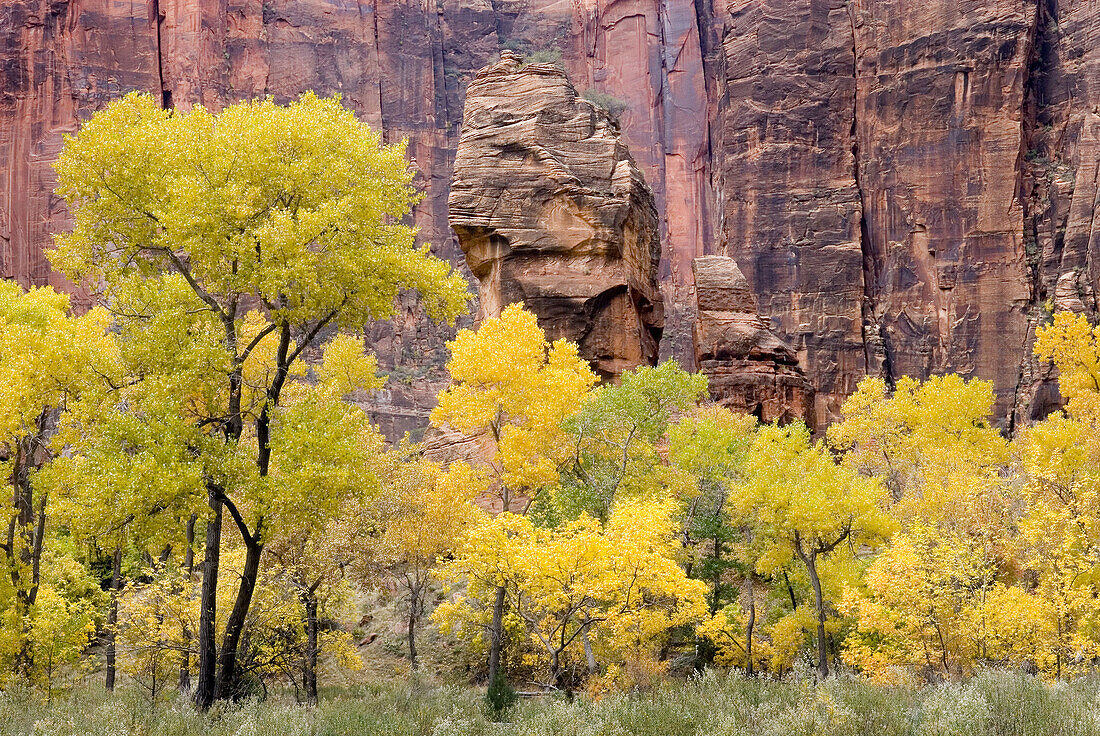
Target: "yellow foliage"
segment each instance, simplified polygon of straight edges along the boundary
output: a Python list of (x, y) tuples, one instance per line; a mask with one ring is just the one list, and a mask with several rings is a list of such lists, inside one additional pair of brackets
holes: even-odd
[(747, 520), (757, 531), (757, 544), (760, 551), (756, 569), (766, 574), (779, 570), (797, 556), (799, 545), (808, 554), (812, 549), (837, 546), (839, 539), (855, 546), (874, 543), (892, 531), (892, 523), (884, 511), (885, 497), (879, 482), (837, 464), (824, 445), (812, 443), (809, 432), (803, 424), (795, 423), (786, 427), (768, 426), (761, 428), (751, 447), (745, 466), (747, 479), (740, 493), (732, 494), (728, 503), (735, 517)]
[(1034, 349), (1035, 355), (1041, 359), (1051, 361), (1059, 370), (1059, 391), (1068, 399), (1067, 410), (1073, 416), (1083, 421), (1095, 423), (1100, 420), (1100, 326), (1093, 327), (1085, 316), (1066, 311), (1061, 311), (1054, 314), (1052, 323), (1037, 328)]
[(608, 663), (619, 663), (652, 647), (670, 628), (702, 620), (706, 614), (704, 584), (688, 579), (675, 559), (678, 549), (673, 503), (635, 502), (617, 504), (606, 526), (586, 516), (552, 530), (534, 526), (527, 518), (508, 513), (483, 520), (440, 573), (453, 584), (466, 581), (467, 597), (456, 597), (439, 607), (433, 617), (447, 629), (482, 625), (497, 585), (506, 588), (511, 612), (522, 621), (532, 642), (544, 652), (543, 663), (557, 677), (566, 657), (582, 660), (584, 639)]
[(499, 317), (486, 319), (476, 330), (461, 330), (450, 345), (452, 356), (447, 366), (453, 382), (439, 397), (438, 405), (432, 412), (432, 422), (437, 425), (445, 423), (464, 433), (484, 433), (493, 443), (492, 471), (504, 495), (517, 491), (533, 491), (557, 479), (557, 466), (568, 452), (568, 438), (561, 426), (564, 418), (576, 411), (582, 398), (598, 379), (577, 353), (577, 346), (562, 339), (548, 344), (535, 316), (518, 303), (507, 306)]
[(936, 518), (953, 525), (979, 525), (988, 521), (984, 512), (969, 505), (971, 495), (978, 484), (996, 485), (1009, 455), (1008, 444), (988, 420), (994, 401), (991, 382), (976, 380), (966, 381), (954, 373), (920, 382), (906, 376), (899, 380), (891, 396), (881, 378), (864, 378), (842, 407), (843, 421), (828, 428), (829, 442), (846, 453), (845, 464), (878, 478), (891, 492), (896, 503), (893, 514), (900, 520)]

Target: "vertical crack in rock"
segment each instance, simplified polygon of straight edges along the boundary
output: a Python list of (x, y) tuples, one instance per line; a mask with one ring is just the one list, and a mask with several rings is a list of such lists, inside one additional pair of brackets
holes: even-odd
[(725, 72), (718, 95), (717, 114), (720, 139), (715, 160), (721, 240), (726, 254), (736, 259), (752, 290), (760, 313), (779, 338), (790, 344), (815, 388), (815, 426), (823, 426), (836, 417), (842, 404), (866, 370), (864, 256), (860, 225), (863, 203), (854, 179), (852, 141), (855, 104), (853, 21), (846, 2), (789, 1), (740, 3), (723, 17), (720, 62)]
[(874, 256), (873, 308), (892, 376), (921, 378), (951, 372), (992, 381), (996, 397), (995, 416), (1000, 426), (1007, 426), (1018, 381), (1019, 352), (1025, 340), (1030, 289), (1020, 256), (1024, 214), (1017, 195), (1022, 106), (1029, 37), (1035, 22), (1035, 2), (940, 4), (890, 0), (853, 0), (858, 82), (856, 123), (864, 223), (863, 251)]
[(1010, 436), (1023, 419), (1022, 413), (1029, 407), (1034, 391), (1034, 376), (1039, 367), (1030, 349), (1035, 337), (1035, 330), (1043, 318), (1041, 306), (1046, 297), (1040, 276), (1040, 258), (1038, 242), (1036, 187), (1031, 169), (1032, 151), (1038, 150), (1039, 143), (1038, 117), (1042, 103), (1044, 76), (1044, 47), (1049, 20), (1056, 11), (1057, 0), (1038, 0), (1034, 21), (1028, 35), (1023, 93), (1021, 104), (1021, 128), (1020, 143), (1016, 166), (1017, 180), (1016, 196), (1023, 212), (1023, 262), (1029, 294), (1027, 310), (1027, 326), (1021, 348), (1017, 378), (1005, 429)]
[[(0, 0), (0, 57), (6, 89), (0, 103), (0, 271), (25, 283), (58, 283), (41, 251), (68, 217), (53, 195), (50, 163), (77, 122), (131, 89), (159, 95), (162, 106), (210, 105), (270, 94), (283, 102), (307, 90), (337, 92), (389, 141), (407, 137), (428, 191), (414, 218), (441, 255), (462, 263), (445, 207), (466, 83), (505, 46), (529, 51), (559, 49), (562, 64), (583, 89), (595, 89), (628, 103), (620, 132), (652, 186), (665, 239), (662, 262), (667, 325), (661, 350), (691, 346), (692, 257), (721, 252), (736, 258), (770, 330), (792, 347), (816, 392), (816, 424), (830, 420), (863, 374), (924, 377), (950, 370), (996, 383), (998, 418), (1014, 429), (1060, 405), (1055, 378), (1029, 355), (1035, 329), (1055, 307), (1097, 316), (1100, 245), (1100, 5), (1072, 0), (1013, 0), (961, 3), (902, 0), (642, 0), (563, 4), (552, 0), (413, 3), (385, 0), (267, 2), (234, 0)], [(382, 364), (399, 366), (407, 382), (392, 381), (393, 437), (422, 424), (433, 395), (422, 375), (440, 376), (444, 332), (432, 332), (406, 314), (378, 343)]]
[(862, 256), (863, 301), (862, 306), (862, 336), (864, 345), (865, 371), (866, 375), (876, 375), (884, 379), (889, 387), (893, 389), (895, 378), (891, 365), (891, 356), (886, 336), (881, 328), (876, 310), (877, 293), (879, 286), (874, 248), (869, 235), (867, 212), (868, 200), (861, 179), (861, 154), (858, 135), (859, 113), (859, 54), (856, 31), (856, 9), (850, 1), (847, 8), (851, 24), (853, 94), (852, 98), (851, 145), (853, 178), (860, 204), (858, 234)]
[(157, 71), (160, 93), (160, 102), (163, 109), (171, 109), (174, 105), (171, 91), (166, 83), (164, 71), (165, 65), (165, 58), (163, 32), (165, 17), (160, 8), (160, 0), (151, 0), (151, 20), (155, 33)]

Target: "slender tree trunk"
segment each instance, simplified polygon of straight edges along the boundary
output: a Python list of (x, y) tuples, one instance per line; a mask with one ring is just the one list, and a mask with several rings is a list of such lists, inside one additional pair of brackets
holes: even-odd
[(720, 538), (716, 535), (713, 541), (714, 572), (712, 581), (713, 589), (713, 593), (710, 608), (710, 613), (713, 617), (720, 608), (721, 598), (721, 563), (723, 551)]
[[(30, 649), (31, 610), (35, 603), (40, 582), (40, 572), (46, 516), (47, 494), (42, 494), (36, 515), (35, 511), (31, 473), (34, 463), (34, 444), (45, 435), (47, 412), (43, 412), (38, 421), (39, 431), (37, 435), (25, 439), (17, 445), (11, 479), (13, 494), (12, 504), (16, 512), (9, 522), (5, 549), (8, 555), (10, 576), (15, 593), (16, 609), (21, 625), (20, 649), (16, 659), (16, 670), (27, 676), (33, 667), (32, 656)], [(23, 574), (29, 568), (29, 579), (25, 579)]]
[[(182, 631), (182, 638), (183, 650), (181, 654), (178, 687), (179, 692), (186, 694), (191, 690), (190, 656), (191, 633), (185, 622)], [(197, 515), (192, 514), (188, 521), (186, 528), (186, 538), (187, 544), (183, 566), (186, 572), (186, 585), (190, 586), (193, 573), (194, 559), (194, 540)]]
[(308, 595), (305, 600), (307, 637), (307, 642), (304, 660), (303, 683), (306, 694), (307, 704), (316, 705), (318, 701), (317, 681), (318, 637), (318, 604), (316, 598), (312, 595)]
[(238, 647), (258, 577), (259, 566), (263, 545), (253, 540), (246, 540), (246, 555), (239, 588), (233, 609), (227, 621), (218, 660), (217, 678), (214, 695), (215, 699), (223, 699), (231, 697), (236, 685), (236, 670)]
[(409, 649), (410, 663), (410, 667), (412, 671), (417, 671), (419, 665), (415, 637), (415, 633), (418, 617), (418, 609), (421, 593), (417, 586), (410, 591), (410, 608), (407, 623), (407, 637)]
[(116, 675), (116, 651), (118, 612), (118, 599), (121, 586), (121, 546), (117, 544), (113, 554), (112, 571), (111, 600), (107, 619), (106, 646), (106, 665), (105, 686), (107, 691), (113, 691), (115, 687)]
[(556, 688), (561, 686), (563, 678), (560, 663), (560, 652), (556, 650), (552, 653), (551, 662), (551, 684)]
[(219, 570), (220, 542), (222, 519), (222, 503), (216, 494), (210, 491), (210, 505), (213, 511), (213, 519), (207, 522), (198, 636), (198, 678), (193, 697), (195, 704), (202, 710), (208, 709), (213, 702), (215, 694), (217, 655), (215, 620), (217, 586)]
[(504, 607), (506, 590), (503, 586), (498, 586), (494, 603), (490, 632), (490, 645), (488, 665), (488, 676), (490, 685), (494, 682), (500, 666), (502, 643), (503, 611)]
[(785, 571), (783, 574), (787, 590), (788, 590), (790, 602), (791, 602), (792, 610), (796, 610), (798, 606), (795, 594), (791, 583), (788, 575)]
[(749, 612), (746, 629), (746, 673), (748, 677), (754, 677), (754, 666), (752, 650), (753, 638), (756, 616), (754, 585), (752, 574), (750, 573), (748, 580)]
[(803, 557), (806, 565), (814, 592), (817, 617), (817, 671), (819, 679), (823, 681), (828, 677), (829, 671), (827, 653), (827, 645), (825, 627), (825, 614), (821, 583), (816, 568), (816, 552)]
[(589, 676), (593, 676), (597, 674), (598, 670), (598, 665), (590, 639), (588, 635), (587, 627), (583, 632), (581, 637), (586, 658), (587, 672)]

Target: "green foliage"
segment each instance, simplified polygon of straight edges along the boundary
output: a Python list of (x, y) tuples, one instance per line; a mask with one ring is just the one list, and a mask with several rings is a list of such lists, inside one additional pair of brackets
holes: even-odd
[(564, 426), (569, 435), (572, 455), (564, 466), (555, 499), (565, 518), (575, 518), (583, 513), (605, 522), (618, 496), (639, 497), (663, 495), (666, 478), (662, 478), (664, 460), (656, 448), (667, 432), (673, 418), (695, 406), (706, 393), (706, 378), (700, 374), (687, 373), (671, 360), (656, 367), (643, 367), (624, 373), (617, 385), (608, 384), (596, 388), (575, 413), (565, 419)]
[(503, 669), (499, 669), (493, 681), (489, 683), (486, 694), (486, 702), (495, 716), (499, 717), (506, 711), (516, 704), (518, 700), (518, 695), (508, 682)]
[(548, 64), (562, 68), (562, 53), (560, 49), (554, 48), (533, 50), (524, 56), (523, 62), (525, 65), (536, 64)]
[[(318, 669), (358, 670), (349, 607), (372, 588), (401, 593), (410, 670), (417, 667), (415, 636), (430, 608), (438, 628), (492, 654), (485, 711), (467, 691), (364, 691), (405, 733), (495, 732), (503, 712), (531, 733), (892, 733), (1071, 732), (1062, 711), (1093, 712), (1073, 688), (985, 672), (991, 665), (1025, 668), (1053, 681), (1092, 674), (1100, 651), (1100, 327), (1063, 312), (1037, 330), (1036, 355), (1056, 366), (1067, 409), (1005, 438), (992, 424), (993, 385), (956, 376), (863, 380), (823, 439), (801, 423), (767, 426), (706, 401), (707, 380), (670, 362), (629, 371), (602, 387), (574, 344), (547, 340), (534, 315), (515, 304), (450, 343), (449, 383), (431, 416), (437, 431), (461, 434), (467, 461), (437, 466), (407, 442), (391, 451), (354, 397), (383, 385), (364, 340), (369, 321), (393, 315), (401, 291), (416, 290), (431, 317), (450, 320), (467, 305), (466, 282), (416, 241), (407, 218), (417, 197), (402, 146), (386, 146), (338, 102), (308, 94), (286, 107), (265, 99), (210, 111), (164, 112), (149, 97), (131, 94), (91, 118), (58, 159), (59, 191), (75, 214), (74, 230), (56, 237), (55, 264), (90, 289), (100, 306), (76, 318), (62, 294), (0, 283), (0, 439), (11, 496), (0, 591), (0, 711), (12, 709), (26, 683), (52, 697), (97, 661), (85, 651), (97, 629), (117, 643), (119, 667), (158, 706), (204, 646), (223, 641), (217, 691), (223, 698), (278, 693), (288, 684), (316, 703)], [(159, 728), (368, 732), (384, 724), (346, 700), (310, 711), (228, 705), (218, 723), (193, 714), (128, 716), (150, 734)], [(78, 712), (63, 723), (44, 712), (35, 729), (125, 731), (123, 699), (66, 703)], [(669, 672), (706, 663), (770, 672), (788, 681), (768, 684), (705, 675), (688, 684), (669, 685)], [(507, 680), (508, 669), (546, 690), (542, 701), (519, 703)], [(839, 666), (907, 689), (825, 678)], [(117, 549), (123, 575), (108, 593), (101, 559)], [(225, 509), (226, 541), (197, 534)], [(618, 116), (626, 104), (590, 91), (585, 95)], [(970, 682), (917, 690), (919, 682), (965, 678)], [(587, 690), (575, 703), (547, 693)], [(805, 682), (812, 661), (820, 687)]]
[(630, 103), (609, 93), (593, 88), (582, 91), (582, 97), (606, 112), (612, 120), (618, 121), (622, 114), (630, 108)]
[[(415, 289), (430, 317), (451, 320), (467, 306), (466, 281), (415, 239), (416, 229), (404, 223), (417, 199), (403, 145), (387, 146), (335, 98), (321, 99), (310, 93), (283, 107), (268, 99), (231, 105), (217, 114), (197, 106), (186, 112), (162, 110), (150, 96), (133, 93), (112, 103), (69, 137), (56, 164), (59, 192), (75, 216), (73, 231), (57, 235), (51, 262), (72, 279), (84, 282), (112, 316), (113, 359), (98, 372), (99, 390), (84, 397), (64, 436), (72, 451), (68, 462), (51, 477), (73, 530), (88, 538), (135, 536), (145, 545), (181, 550), (180, 534), (188, 517), (212, 524), (225, 507), (246, 550), (240, 587), (225, 630), (217, 690), (223, 697), (235, 689), (234, 671), (252, 668), (240, 651), (265, 543), (292, 537), (307, 541), (321, 532), (351, 498), (369, 496), (378, 489), (374, 463), (381, 450), (381, 438), (361, 408), (343, 400), (347, 394), (379, 387), (374, 356), (366, 354), (363, 333), (369, 321), (392, 316), (400, 292)], [(199, 626), (199, 634), (212, 651), (214, 626)], [(202, 573), (217, 582), (218, 568), (211, 561)], [(220, 548), (205, 549), (208, 561), (218, 559)]]

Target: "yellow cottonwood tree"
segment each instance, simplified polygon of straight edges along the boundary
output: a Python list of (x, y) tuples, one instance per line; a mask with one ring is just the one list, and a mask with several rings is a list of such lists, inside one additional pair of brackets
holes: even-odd
[(10, 505), (5, 509), (4, 530), (0, 543), (5, 576), (10, 584), (10, 615), (18, 643), (12, 668), (26, 675), (30, 673), (34, 646), (30, 638), (40, 583), (50, 495), (48, 484), (38, 482), (37, 471), (56, 457), (63, 443), (56, 436), (59, 424), (70, 420), (63, 416), (93, 381), (94, 372), (111, 355), (106, 316), (98, 309), (79, 317), (71, 317), (69, 297), (50, 288), (36, 288), (26, 292), (14, 282), (0, 282), (0, 462), (9, 490)]
[(845, 551), (843, 545), (855, 550), (864, 545), (878, 545), (893, 528), (885, 509), (887, 497), (879, 482), (838, 463), (823, 443), (814, 443), (805, 424), (797, 422), (785, 427), (769, 426), (760, 429), (751, 447), (745, 464), (746, 478), (740, 493), (732, 494), (729, 503), (734, 514), (748, 521), (760, 552), (756, 565), (760, 572), (771, 573), (797, 560), (804, 567), (814, 593), (817, 624), (817, 671), (820, 678), (827, 678), (826, 619), (828, 614), (820, 568), (824, 557)]
[[(673, 627), (699, 622), (706, 616), (705, 584), (688, 578), (676, 558), (680, 547), (673, 502), (625, 501), (617, 505), (606, 525), (586, 515), (553, 529), (535, 526), (528, 518), (509, 513), (484, 520), (441, 572), (450, 582), (464, 581), (473, 599), (504, 582), (512, 613), (521, 620), (532, 642), (544, 653), (552, 687), (566, 686), (566, 656), (593, 660), (597, 649), (614, 662), (643, 653)], [(480, 617), (467, 597), (440, 605), (433, 617), (447, 628), (469, 625)]]
[(953, 373), (920, 381), (903, 376), (891, 392), (881, 378), (865, 377), (842, 407), (843, 420), (829, 427), (828, 438), (834, 447), (845, 452), (845, 464), (881, 479), (898, 505), (893, 512), (900, 517), (911, 514), (919, 518), (933, 512), (945, 518), (971, 518), (959, 489), (968, 487), (973, 477), (996, 478), (1009, 458), (1008, 443), (988, 421), (994, 402), (992, 382), (977, 380), (968, 381)]
[(829, 429), (830, 442), (845, 453), (844, 464), (878, 479), (889, 489), (893, 500), (890, 510), (900, 529), (884, 551), (869, 567), (862, 584), (847, 590), (843, 607), (856, 622), (845, 644), (845, 658), (881, 680), (904, 672), (935, 680), (970, 672), (979, 660), (997, 661), (1000, 656), (991, 622), (992, 600), (1002, 600), (1005, 587), (1014, 584), (1009, 574), (1015, 549), (1013, 537), (1017, 507), (1004, 472), (1010, 460), (1010, 445), (988, 421), (994, 402), (992, 383), (950, 374), (921, 382), (903, 377), (891, 393), (881, 379), (865, 378), (842, 408), (843, 420)]
[(487, 490), (488, 480), (465, 462), (455, 461), (445, 470), (438, 465), (414, 454), (419, 449), (402, 446), (388, 453), (382, 475), (383, 490), (379, 497), (349, 512), (334, 524), (336, 534), (347, 539), (341, 546), (351, 575), (364, 585), (376, 585), (380, 578), (390, 580), (407, 594), (405, 629), (411, 669), (420, 668), (415, 632), (425, 612), (427, 587), (439, 565), (463, 543), (470, 530), (482, 521), (485, 514), (475, 503), (477, 497)]
[(1092, 326), (1085, 316), (1066, 311), (1054, 313), (1052, 323), (1040, 327), (1036, 332), (1034, 351), (1038, 358), (1052, 362), (1058, 368), (1058, 381), (1060, 393), (1068, 400), (1066, 408), (1069, 414), (1083, 421), (1100, 422), (1100, 326)]
[(1047, 636), (1043, 642), (1050, 654), (1052, 675), (1058, 677), (1079, 670), (1084, 663), (1100, 655), (1100, 506), (1100, 445), (1088, 424), (1069, 417), (1055, 414), (1020, 433), (1015, 442), (1022, 477), (1021, 492), (1024, 508), (1019, 524), (1019, 561), (1036, 576), (1035, 597), (1049, 613)]
[[(238, 648), (255, 587), (264, 545), (273, 524), (307, 516), (309, 524), (334, 508), (316, 489), (319, 482), (352, 480), (356, 457), (292, 455), (348, 442), (339, 434), (360, 435), (362, 420), (354, 417), (349, 428), (340, 422), (349, 416), (333, 400), (315, 395), (284, 411), (284, 391), (301, 368), (304, 352), (331, 331), (356, 335), (357, 352), (343, 338), (329, 342), (329, 357), (348, 367), (332, 371), (332, 381), (365, 377), (361, 332), (369, 321), (391, 316), (400, 291), (415, 290), (432, 318), (450, 319), (467, 307), (466, 281), (417, 242), (415, 229), (402, 223), (417, 199), (403, 145), (387, 146), (335, 98), (321, 99), (309, 92), (285, 107), (266, 99), (232, 105), (217, 113), (196, 106), (187, 112), (161, 109), (151, 96), (132, 93), (112, 103), (69, 137), (57, 162), (58, 190), (75, 216), (73, 232), (58, 235), (51, 262), (72, 279), (85, 281), (112, 311), (131, 358), (128, 374), (140, 379), (128, 407), (181, 418), (180, 436), (166, 439), (192, 449), (202, 463), (206, 532), (196, 700), (202, 708), (234, 692)], [(244, 570), (219, 648), (214, 637), (222, 511), (227, 509), (246, 551)], [(301, 431), (306, 416), (324, 431), (316, 439)]]
[(915, 673), (928, 680), (962, 676), (973, 671), (975, 664), (987, 654), (990, 625), (985, 615), (991, 607), (990, 597), (1005, 586), (997, 581), (996, 560), (989, 557), (978, 539), (950, 534), (929, 523), (913, 523), (895, 537), (864, 573), (863, 587), (848, 588), (840, 609), (854, 618), (854, 629), (845, 642), (845, 659), (878, 681), (889, 681)]
[(1033, 637), (1045, 647), (1047, 670), (1054, 677), (1078, 672), (1100, 653), (1100, 542), (1100, 439), (1096, 436), (1100, 420), (1100, 329), (1091, 325), (1085, 316), (1059, 311), (1050, 324), (1038, 328), (1034, 353), (1041, 359), (1051, 361), (1058, 370), (1059, 391), (1067, 400), (1066, 408), (1021, 431), (1015, 441), (1016, 457), (1021, 477), (1020, 491), (1024, 507), (1019, 523), (1018, 558), (1036, 584), (1030, 594), (1033, 611), (1045, 611), (1041, 636)]
[[(569, 437), (562, 427), (564, 419), (575, 412), (598, 378), (578, 354), (576, 345), (562, 339), (549, 344), (535, 317), (520, 304), (507, 305), (499, 317), (486, 319), (476, 330), (461, 330), (450, 345), (452, 357), (447, 364), (453, 383), (439, 395), (439, 401), (431, 416), (434, 425), (447, 424), (462, 432), (478, 436), (488, 442), (488, 456), (484, 461), (503, 514), (508, 515), (517, 501), (525, 512), (535, 494), (558, 479), (558, 465), (569, 455)], [(507, 579), (502, 577), (495, 586), (492, 619), (489, 625), (489, 682), (495, 682), (499, 667)]]

